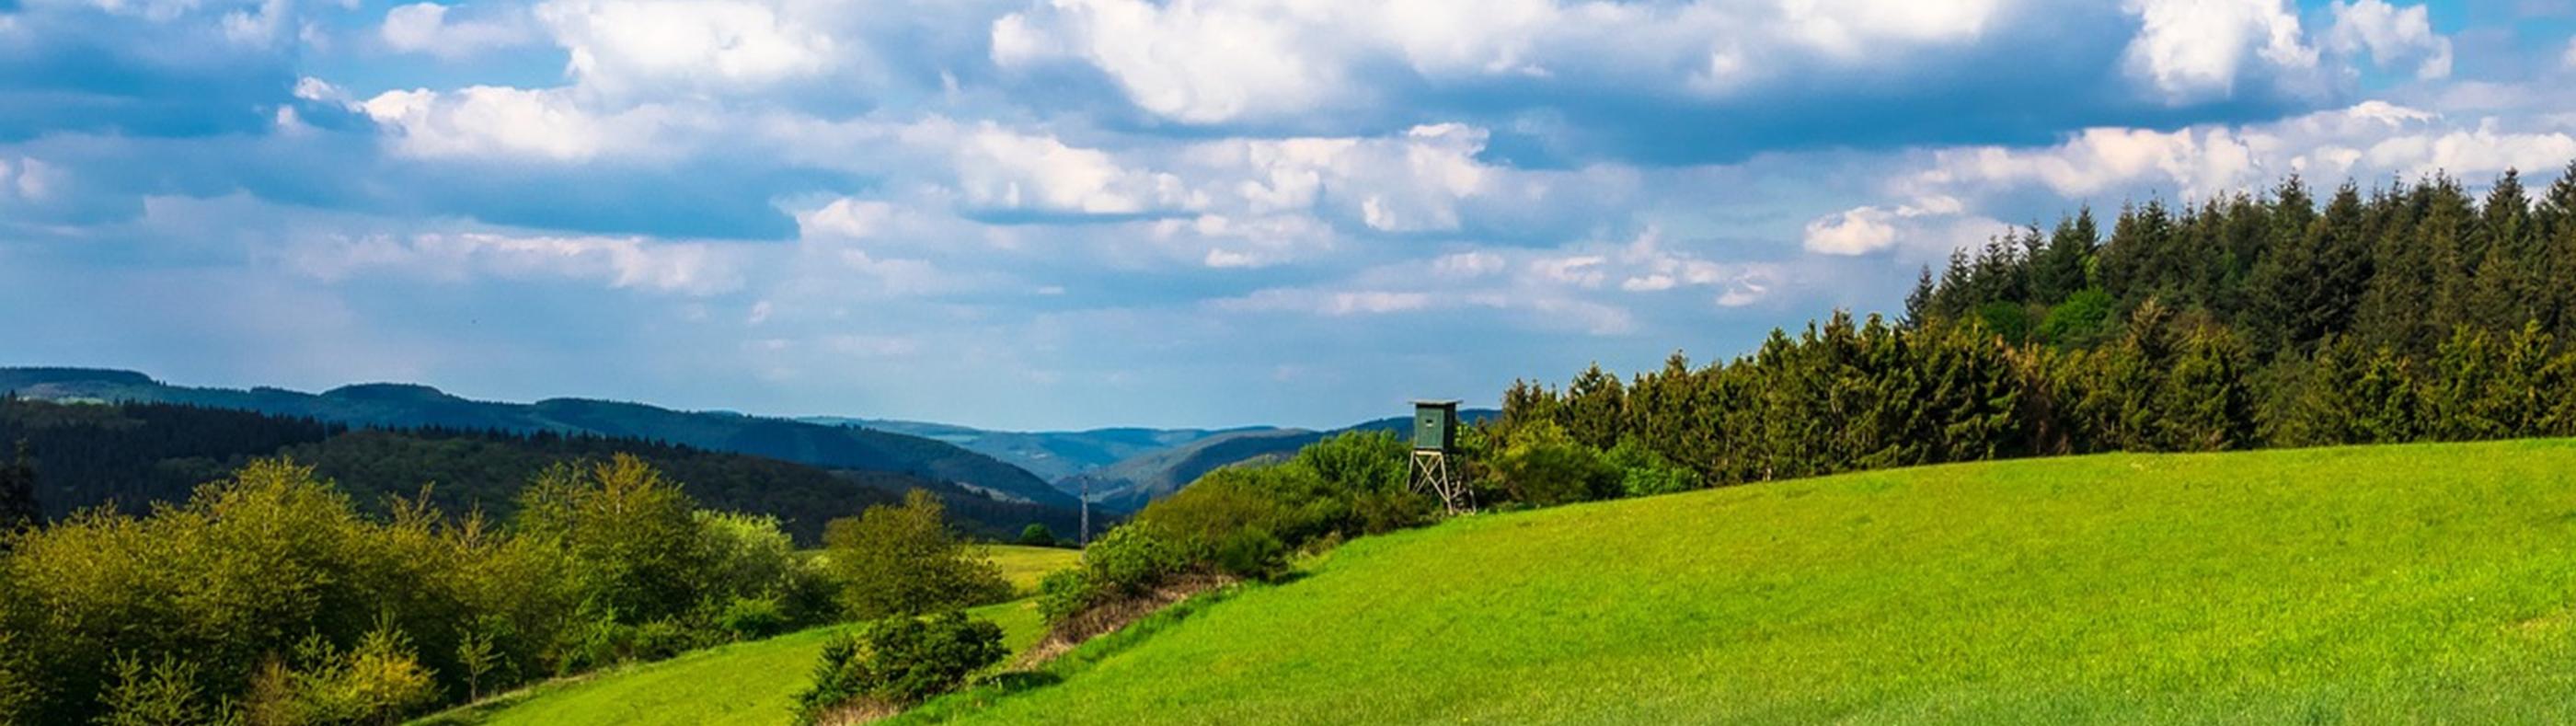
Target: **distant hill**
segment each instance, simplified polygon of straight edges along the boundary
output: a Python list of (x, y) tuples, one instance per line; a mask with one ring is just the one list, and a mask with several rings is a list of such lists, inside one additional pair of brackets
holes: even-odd
[[(1306, 446), (1333, 435), (1351, 431), (1386, 431), (1409, 435), (1412, 426), (1410, 417), (1392, 417), (1325, 432), (1297, 429), (1255, 429), (1216, 434), (1172, 448), (1149, 452), (1058, 481), (1058, 488), (1077, 493), (1087, 485), (1097, 506), (1111, 511), (1133, 512), (1153, 501), (1176, 492), (1207, 473), (1226, 466), (1286, 458)], [(1497, 411), (1482, 409), (1461, 410), (1461, 418), (1470, 423), (1482, 423), (1498, 415)]]
[(789, 533), (810, 546), (818, 542), (825, 521), (857, 514), (870, 505), (897, 503), (905, 490), (926, 489), (941, 497), (962, 529), (994, 539), (1010, 538), (1032, 521), (1070, 532), (1079, 515), (1063, 508), (1000, 500), (945, 482), (885, 471), (834, 471), (768, 458), (632, 439), (548, 433), (514, 434), (483, 431), (355, 429), (318, 420), (181, 404), (129, 403), (102, 405), (60, 404), (35, 400), (0, 400), (0, 442), (27, 441), (39, 467), (39, 499), (50, 518), (109, 503), (134, 514), (156, 503), (184, 500), (201, 483), (221, 478), (253, 458), (285, 455), (337, 482), (361, 510), (382, 513), (390, 496), (418, 497), (426, 484), (430, 501), (452, 516), (477, 510), (502, 520), (514, 512), (517, 494), (539, 470), (559, 462), (602, 459), (624, 452), (647, 460), (707, 507), (777, 516)]
[(829, 425), (855, 425), (946, 442), (1011, 463), (1054, 483), (1135, 457), (1156, 453), (1218, 436), (1247, 432), (1279, 430), (1265, 427), (1214, 429), (1109, 428), (1078, 431), (1050, 431), (1028, 432), (986, 430), (948, 424), (911, 421), (810, 416), (799, 421)]
[(828, 425), (723, 412), (687, 412), (634, 403), (562, 398), (522, 404), (468, 400), (424, 385), (384, 383), (351, 385), (316, 394), (264, 387), (245, 390), (172, 386), (137, 372), (71, 368), (0, 368), (0, 390), (36, 399), (152, 402), (247, 410), (350, 426), (390, 428), (439, 428), (530, 433), (581, 434), (631, 438), (780, 459), (826, 469), (901, 474), (987, 492), (1002, 499), (1070, 509), (1079, 502), (1026, 470), (950, 443), (865, 427)]

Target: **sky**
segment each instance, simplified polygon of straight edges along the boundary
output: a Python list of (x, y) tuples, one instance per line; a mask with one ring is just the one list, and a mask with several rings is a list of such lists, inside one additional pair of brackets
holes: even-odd
[(483, 399), (600, 398), (769, 414), (912, 418), (1016, 429), (1274, 424), (1326, 427), (1404, 413), (1408, 398), (1453, 396), (1489, 406), (1514, 378), (1562, 381), (1594, 361), (1620, 371), (1744, 354), (1774, 327), (1796, 327), (1831, 310), (1896, 311), (1920, 267), (2017, 226), (2152, 199), (2186, 201), (2268, 187), (2294, 173), (2321, 187), (2451, 173), (2480, 188), (2510, 167), (2545, 185), (2576, 159), (2576, 0), (2085, 0), (567, 0), (394, 3), (354, 0), (0, 0), (0, 365), (121, 366), (185, 385), (322, 389), (355, 382), (413, 381)]

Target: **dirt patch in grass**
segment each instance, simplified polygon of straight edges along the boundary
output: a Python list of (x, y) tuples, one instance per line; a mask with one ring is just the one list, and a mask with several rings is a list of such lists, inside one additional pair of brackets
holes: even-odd
[(1143, 593), (1095, 605), (1050, 627), (1046, 635), (1012, 661), (1009, 670), (1030, 670), (1095, 637), (1116, 631), (1190, 597), (1239, 582), (1238, 578), (1216, 575), (1192, 575), (1173, 580)]

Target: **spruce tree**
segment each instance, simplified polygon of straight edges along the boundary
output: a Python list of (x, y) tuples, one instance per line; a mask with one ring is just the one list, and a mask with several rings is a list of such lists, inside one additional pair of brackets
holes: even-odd
[(41, 522), (43, 515), (37, 495), (37, 471), (28, 441), (21, 439), (15, 442), (12, 459), (6, 465), (0, 465), (0, 532)]

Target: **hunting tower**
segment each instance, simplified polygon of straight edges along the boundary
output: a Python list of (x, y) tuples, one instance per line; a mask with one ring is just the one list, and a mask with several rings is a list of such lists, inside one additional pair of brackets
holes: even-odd
[(1412, 459), (1414, 486), (1440, 499), (1447, 513), (1458, 514), (1474, 510), (1472, 500), (1463, 480), (1449, 459), (1456, 449), (1456, 438), (1459, 425), (1458, 400), (1416, 400), (1415, 405)]

